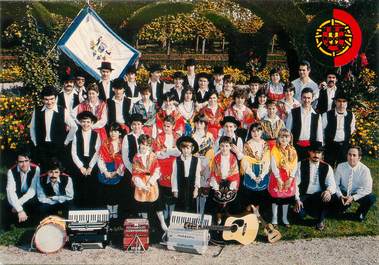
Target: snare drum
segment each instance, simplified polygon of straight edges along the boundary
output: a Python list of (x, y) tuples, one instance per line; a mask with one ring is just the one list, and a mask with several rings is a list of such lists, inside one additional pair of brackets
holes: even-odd
[(42, 253), (48, 254), (58, 252), (65, 244), (67, 240), (67, 237), (64, 219), (58, 216), (49, 216), (42, 220), (36, 230), (34, 238), (34, 243), (38, 251)]

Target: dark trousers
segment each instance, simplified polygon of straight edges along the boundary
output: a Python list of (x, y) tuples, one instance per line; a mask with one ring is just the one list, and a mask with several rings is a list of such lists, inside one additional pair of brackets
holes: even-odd
[[(372, 193), (363, 197), (356, 201), (359, 205), (358, 209), (357, 209), (356, 213), (359, 217), (360, 214), (362, 214), (364, 219), (371, 207), (375, 204), (376, 200), (376, 196)], [(343, 205), (341, 199), (339, 198), (336, 203), (335, 206), (336, 206), (335, 210), (338, 212), (343, 212), (347, 210), (351, 205)]]
[(46, 167), (50, 162), (52, 158), (57, 158), (62, 164), (65, 168), (69, 165), (66, 152), (66, 149), (63, 144), (58, 144), (50, 142), (43, 142), (43, 143), (36, 144), (38, 145), (34, 148), (33, 155), (33, 160), (40, 165), (41, 170), (41, 174), (42, 173), (46, 172)]
[(298, 161), (301, 161), (307, 158), (308, 158), (308, 152), (309, 148), (307, 147), (302, 147), (297, 144), (294, 144), (294, 146), (297, 152), (298, 157)]
[(15, 227), (24, 227), (33, 226), (39, 223), (38, 206), (38, 201), (36, 195), (35, 197), (29, 200), (22, 205), (23, 209), (29, 218), (24, 222), (20, 223), (18, 221), (18, 214), (11, 211), (13, 207), (7, 202), (6, 202), (4, 215), (0, 215), (2, 216), (2, 223), (5, 230), (8, 230), (12, 224), (17, 226)]
[(336, 195), (337, 194), (333, 194), (331, 200), (328, 202), (323, 202), (321, 196), (322, 192), (315, 192), (317, 193), (309, 194), (305, 194), (299, 197), (303, 204), (303, 208), (299, 213), (300, 218), (305, 217), (305, 213), (313, 217), (317, 218), (318, 222), (323, 222), (326, 216), (331, 209), (334, 204), (338, 199)]
[(332, 142), (326, 143), (325, 150), (325, 161), (334, 168), (340, 163), (348, 161), (347, 160), (347, 154), (349, 146), (349, 142), (348, 141), (342, 142), (336, 142)]
[(62, 213), (63, 217), (67, 218), (68, 214), (68, 211), (73, 208), (73, 203), (71, 199), (70, 201), (66, 201), (62, 203), (59, 203), (52, 205), (45, 203), (40, 203), (39, 209), (40, 213), (40, 216), (41, 220), (46, 217), (50, 215), (58, 215), (58, 211), (62, 211)]

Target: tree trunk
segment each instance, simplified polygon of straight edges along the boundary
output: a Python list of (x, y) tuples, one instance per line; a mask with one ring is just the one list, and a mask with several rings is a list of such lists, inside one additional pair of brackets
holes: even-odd
[(199, 36), (197, 36), (196, 39), (196, 47), (195, 52), (197, 53), (198, 52), (199, 44)]
[(223, 36), (222, 41), (222, 52), (224, 52), (225, 48), (225, 39)]
[(206, 39), (203, 39), (202, 46), (202, 53), (204, 56), (205, 52), (205, 49)]
[(172, 41), (168, 40), (167, 45), (167, 55), (170, 55), (171, 42)]
[(140, 48), (138, 47), (139, 43), (137, 38), (136, 43), (136, 49)]

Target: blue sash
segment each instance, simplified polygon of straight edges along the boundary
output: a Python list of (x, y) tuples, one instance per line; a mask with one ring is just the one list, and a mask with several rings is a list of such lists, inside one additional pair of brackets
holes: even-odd
[[(267, 189), (269, 181), (269, 174), (265, 175), (262, 181), (257, 184), (255, 180), (251, 179), (251, 178), (248, 174), (244, 174), (243, 179), (243, 185), (248, 189), (254, 191), (261, 191)], [(260, 174), (260, 165), (258, 164), (251, 164), (253, 173), (257, 176)]]
[[(113, 178), (106, 178), (104, 173), (99, 173), (98, 175), (98, 179), (100, 183), (107, 185), (115, 185), (119, 183), (124, 176), (117, 175)], [(112, 172), (116, 170), (114, 161), (113, 163), (105, 163), (106, 165), (107, 170), (110, 172)]]

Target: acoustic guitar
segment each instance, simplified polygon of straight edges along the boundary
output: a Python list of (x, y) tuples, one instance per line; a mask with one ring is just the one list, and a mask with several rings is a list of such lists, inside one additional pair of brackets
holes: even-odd
[(212, 230), (223, 231), (222, 236), (225, 241), (234, 240), (244, 245), (250, 244), (254, 241), (256, 237), (258, 232), (259, 224), (256, 214), (249, 214), (239, 217), (231, 217), (233, 216), (227, 218), (224, 225), (198, 226), (194, 224), (188, 222), (184, 224), (184, 229), (191, 229), (200, 230), (198, 229), (207, 230)]
[(255, 206), (251, 205), (251, 209), (252, 208), (254, 213), (257, 217), (261, 223), (264, 229), (264, 232), (267, 237), (268, 242), (270, 243), (274, 243), (280, 240), (282, 236), (280, 232), (274, 228), (272, 224), (267, 224), (263, 218), (261, 216), (258, 210)]

